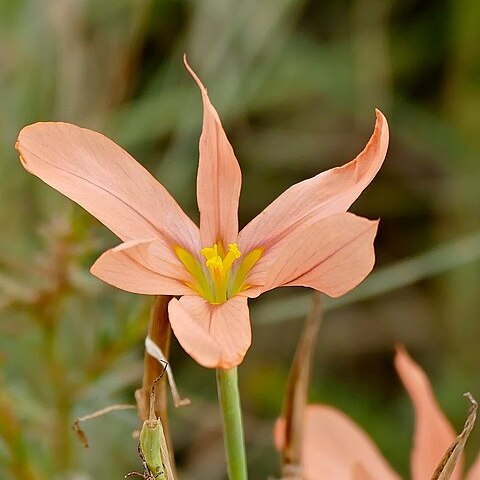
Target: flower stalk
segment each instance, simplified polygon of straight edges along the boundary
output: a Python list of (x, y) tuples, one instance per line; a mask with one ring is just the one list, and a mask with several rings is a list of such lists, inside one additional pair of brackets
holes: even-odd
[(224, 440), (229, 480), (245, 480), (248, 478), (244, 440), (244, 436), (238, 382), (237, 367), (229, 369), (217, 369), (216, 373), (218, 394), (219, 402), (222, 414)]

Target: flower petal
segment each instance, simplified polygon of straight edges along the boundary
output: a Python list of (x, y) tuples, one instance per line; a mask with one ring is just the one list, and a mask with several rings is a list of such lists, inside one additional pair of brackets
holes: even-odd
[[(320, 220), (308, 227), (303, 229), (290, 239), (289, 243), (284, 246), (267, 272), (261, 263), (253, 268), (251, 277), (247, 278), (247, 282), (257, 286), (266, 273), (266, 279), (263, 291), (269, 290), (279, 286), (303, 286), (310, 287), (323, 292), (333, 297), (337, 297), (352, 289), (362, 281), (373, 268), (375, 257), (373, 242), (377, 231), (378, 221), (373, 221), (348, 213), (340, 213)], [(248, 289), (245, 294), (252, 296), (259, 291), (250, 294)]]
[(479, 480), (480, 478), (480, 455), (477, 455), (477, 456), (474, 462), (470, 468), (466, 477), (466, 480)]
[(124, 241), (142, 238), (162, 237), (197, 252), (199, 244), (198, 229), (182, 210), (162, 185), (158, 182), (137, 162), (126, 152), (112, 141), (99, 133), (66, 123), (37, 123), (26, 127), (20, 132), (16, 146), (23, 164), (27, 170), (86, 209)]
[[(373, 442), (364, 431), (342, 412), (332, 407), (324, 405), (309, 405), (306, 411), (303, 460), (304, 464), (304, 478), (315, 480), (352, 480), (358, 478), (367, 478), (373, 480), (400, 480), (400, 478), (387, 463)], [(275, 430), (275, 438), (277, 447), (283, 443), (283, 431), (282, 422), (278, 421)]]
[(200, 212), (200, 232), (203, 247), (210, 247), (220, 240), (225, 248), (228, 243), (233, 243), (237, 241), (238, 227), (238, 208), (241, 185), (241, 171), (231, 146), (222, 127), (218, 114), (210, 101), (206, 89), (184, 57), (185, 66), (201, 90), (204, 111), (202, 132), (199, 147), (199, 164), (197, 180), (197, 199)]
[[(395, 357), (395, 367), (414, 405), (416, 420), (413, 447), (411, 455), (411, 470), (412, 480), (422, 480), (430, 478), (450, 445), (456, 438), (455, 432), (437, 402), (426, 374), (411, 358), (403, 348), (398, 348)], [(463, 466), (462, 460), (455, 470), (452, 480), (460, 480)]]
[(306, 226), (333, 214), (346, 211), (373, 179), (382, 165), (387, 151), (389, 135), (387, 121), (380, 111), (376, 109), (376, 124), (373, 134), (365, 148), (354, 160), (341, 167), (334, 168), (321, 173), (314, 177), (296, 184), (288, 189), (267, 207), (240, 232), (238, 242), (240, 251), (247, 253), (257, 247), (263, 247), (268, 255), (268, 250), (280, 242), (288, 242), (300, 227)]
[(202, 366), (209, 368), (231, 368), (241, 363), (251, 343), (251, 332), (247, 299), (238, 295), (221, 304), (215, 305), (197, 296), (186, 296), (179, 299), (172, 299), (169, 304), (169, 315), (172, 328), (177, 339), (187, 353)]
[(148, 239), (146, 240), (133, 240), (122, 244), (103, 253), (91, 268), (91, 273), (107, 283), (116, 287), (133, 293), (157, 295), (191, 295), (195, 292), (185, 284), (189, 281), (188, 274), (166, 244), (161, 239)]

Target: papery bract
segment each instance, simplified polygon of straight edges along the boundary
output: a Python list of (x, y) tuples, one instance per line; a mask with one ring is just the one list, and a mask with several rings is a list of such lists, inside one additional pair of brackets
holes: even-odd
[(286, 191), (238, 233), (238, 206), (241, 184), (241, 172), (233, 151), (204, 86), (185, 60), (185, 65), (200, 89), (204, 108), (197, 182), (197, 197), (200, 214), (200, 229), (189, 219), (163, 186), (159, 183), (123, 149), (101, 134), (66, 123), (38, 123), (26, 127), (20, 132), (16, 146), (26, 169), (83, 207), (108, 227), (124, 242), (100, 256), (91, 269), (93, 274), (113, 286), (135, 293), (183, 296), (170, 302), (169, 315), (173, 330), (181, 345), (199, 363), (207, 367), (229, 368), (240, 364), (252, 341), (247, 300), (275, 287), (293, 285), (311, 287), (336, 297), (355, 287), (372, 269), (374, 262), (373, 242), (378, 223), (345, 212), (377, 173), (385, 157), (388, 144), (388, 126), (384, 117), (377, 109), (375, 130), (365, 149), (350, 163), (327, 171), (293, 186)]

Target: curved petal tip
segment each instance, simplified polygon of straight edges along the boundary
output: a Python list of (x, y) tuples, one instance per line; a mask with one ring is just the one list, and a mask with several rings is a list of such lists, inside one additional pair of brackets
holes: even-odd
[(184, 53), (183, 58), (183, 62), (185, 66), (185, 67), (192, 77), (200, 89), (202, 93), (206, 95), (207, 94), (207, 90), (196, 73), (195, 72), (190, 65), (187, 59), (187, 55), (188, 54)]
[[(415, 430), (411, 460), (412, 480), (419, 480), (430, 478), (447, 449), (456, 438), (456, 434), (447, 418), (441, 409), (436, 399), (430, 382), (426, 374), (422, 369), (409, 355), (403, 346), (397, 346), (394, 363), (397, 371), (412, 401), (415, 412)], [(461, 480), (462, 463), (461, 461), (453, 473), (452, 480)]]

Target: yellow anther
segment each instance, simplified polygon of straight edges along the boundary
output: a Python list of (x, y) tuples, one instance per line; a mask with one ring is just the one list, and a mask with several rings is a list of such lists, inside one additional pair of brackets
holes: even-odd
[(210, 257), (206, 262), (206, 266), (212, 270), (216, 270), (222, 272), (223, 272), (224, 268), (223, 267), (223, 262), (219, 255), (214, 257)]
[(239, 251), (237, 243), (232, 243), (228, 244), (229, 249), (229, 253), (232, 253), (235, 257), (235, 259), (237, 259), (241, 256), (241, 252)]
[(208, 260), (218, 256), (218, 245), (216, 244), (212, 247), (201, 248), (201, 254)]
[(241, 254), (236, 243), (231, 243), (233, 244), (228, 244), (229, 250), (223, 261), (223, 266), (225, 274), (226, 273), (228, 272), (235, 261), (237, 259), (241, 256)]
[(231, 273), (232, 266), (237, 259), (241, 258), (241, 253), (236, 242), (228, 244), (228, 250), (226, 253), (223, 243), (219, 242), (210, 247), (201, 248), (200, 254), (205, 258), (204, 268), (197, 257), (182, 247), (178, 246), (174, 247), (174, 251), (191, 276), (193, 281), (186, 284), (197, 292), (211, 303), (217, 304), (225, 301), (248, 287), (245, 283), (247, 276), (251, 269), (261, 257), (263, 253), (263, 248), (258, 248), (249, 252), (242, 260), (238, 268)]

